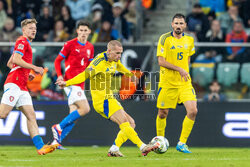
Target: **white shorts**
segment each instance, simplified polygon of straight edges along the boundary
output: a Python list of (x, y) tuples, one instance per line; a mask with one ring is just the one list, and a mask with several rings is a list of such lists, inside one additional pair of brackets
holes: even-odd
[(68, 98), (68, 105), (71, 105), (75, 103), (76, 101), (85, 100), (87, 99), (85, 94), (84, 91), (85, 90), (82, 90), (80, 86), (68, 86), (70, 87), (65, 87), (64, 90)]
[(6, 104), (13, 107), (15, 106), (18, 107), (26, 105), (33, 105), (31, 97), (28, 91), (24, 91), (19, 88), (16, 84), (12, 83), (8, 83), (4, 85), (4, 93), (2, 97), (1, 103)]

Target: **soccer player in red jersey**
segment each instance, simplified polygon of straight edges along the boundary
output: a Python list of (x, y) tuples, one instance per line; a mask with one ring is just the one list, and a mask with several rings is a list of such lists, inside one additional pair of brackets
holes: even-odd
[[(69, 79), (73, 78), (84, 71), (94, 57), (94, 48), (91, 43), (87, 41), (88, 37), (91, 32), (90, 25), (87, 21), (78, 21), (77, 26), (76, 32), (78, 33), (77, 37), (65, 43), (54, 63), (55, 67), (58, 77), (57, 81), (69, 80)], [(68, 103), (71, 114), (76, 117), (80, 118), (80, 116), (83, 116), (89, 112), (90, 108), (84, 92), (84, 83), (80, 83), (82, 84), (73, 85), (69, 87), (63, 88), (68, 98)], [(61, 127), (56, 127), (56, 125), (52, 126), (52, 131), (54, 136), (54, 140), (51, 144), (60, 144), (58, 148), (64, 149), (61, 145), (62, 140), (67, 136), (72, 129), (74, 127), (75, 123), (66, 124), (68, 120), (67, 118), (60, 123)], [(65, 60), (65, 77), (62, 76), (61, 67), (61, 61)], [(59, 140), (56, 134), (56, 128), (62, 129), (62, 134)]]
[(32, 56), (31, 42), (35, 37), (37, 31), (36, 26), (37, 23), (35, 19), (26, 19), (21, 22), (21, 24), (23, 35), (19, 37), (16, 41), (13, 53), (7, 65), (11, 68), (11, 70), (8, 75), (4, 85), (4, 94), (3, 94), (0, 106), (0, 119), (5, 119), (13, 108), (15, 106), (21, 110), (27, 119), (27, 125), (30, 136), (36, 148), (39, 155), (43, 155), (51, 152), (55, 150), (58, 145), (45, 145), (42, 139), (39, 134), (38, 127), (36, 120), (36, 117), (32, 102), (32, 100), (27, 88), (27, 83), (28, 79), (31, 80), (35, 77), (29, 74), (31, 69), (38, 73), (42, 75), (44, 71), (42, 67), (38, 67), (32, 64)]

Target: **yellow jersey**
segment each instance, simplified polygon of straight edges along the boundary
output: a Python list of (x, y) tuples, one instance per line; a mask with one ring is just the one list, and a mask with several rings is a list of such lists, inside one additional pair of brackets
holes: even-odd
[(111, 80), (113, 76), (116, 71), (120, 72), (126, 75), (127, 76), (133, 76), (133, 73), (132, 73), (121, 64), (120, 59), (118, 62), (112, 61), (113, 62), (108, 61), (107, 53), (106, 52), (102, 52), (96, 56), (85, 70), (85, 71), (79, 74), (75, 77), (67, 81), (66, 82), (66, 86), (68, 86), (78, 84), (84, 82), (88, 77), (90, 80), (90, 88), (93, 102), (97, 101), (98, 100), (102, 100), (116, 98), (113, 96), (113, 92), (111, 89)]
[[(188, 63), (189, 56), (191, 56), (195, 53), (194, 42), (194, 38), (185, 33), (183, 33), (181, 38), (180, 39), (176, 38), (173, 36), (173, 32), (169, 32), (162, 35), (161, 36), (158, 43), (157, 50), (157, 56), (159, 56), (164, 57), (166, 61), (174, 65), (182, 68), (186, 71), (189, 72), (189, 61)], [(182, 87), (183, 86), (189, 84), (191, 84), (191, 79), (187, 81), (184, 81), (181, 77), (178, 71), (176, 71), (160, 66), (160, 76), (159, 87), (168, 88)]]

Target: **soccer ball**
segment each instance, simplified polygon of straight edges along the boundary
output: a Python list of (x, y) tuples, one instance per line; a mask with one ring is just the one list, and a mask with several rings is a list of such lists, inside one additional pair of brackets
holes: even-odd
[(166, 152), (168, 150), (169, 144), (168, 140), (164, 137), (162, 136), (158, 136), (154, 137), (151, 141), (152, 144), (154, 144), (158, 143), (160, 145), (159, 148), (154, 151), (155, 152), (158, 154), (162, 154)]

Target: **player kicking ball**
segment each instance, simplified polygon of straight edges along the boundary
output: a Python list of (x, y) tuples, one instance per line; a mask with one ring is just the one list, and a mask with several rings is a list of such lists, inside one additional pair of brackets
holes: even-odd
[[(108, 43), (107, 47), (107, 51), (101, 53), (94, 58), (94, 59), (86, 69), (86, 70), (75, 77), (67, 81), (63, 81), (61, 80), (56, 82), (61, 88), (66, 87), (72, 85), (78, 84), (84, 82), (88, 77), (90, 80), (90, 86), (94, 109), (102, 116), (107, 119), (109, 119), (118, 124), (120, 128), (120, 130), (114, 143), (108, 152), (108, 156), (113, 157), (123, 157), (123, 154), (119, 150), (122, 144), (128, 139), (138, 146), (143, 156), (146, 156), (149, 152), (153, 151), (159, 147), (158, 145), (154, 145), (150, 143), (146, 145), (141, 140), (134, 129), (135, 127), (135, 123), (133, 119), (130, 115), (126, 113), (120, 103), (115, 98), (111, 89), (111, 81), (113, 76), (116, 71), (120, 72), (127, 76), (133, 76), (133, 74), (121, 64), (120, 60), (123, 49), (122, 45), (119, 41), (113, 40)], [(65, 120), (65, 124), (69, 124), (80, 118), (79, 113), (72, 113), (63, 120)], [(63, 127), (60, 127), (61, 123), (57, 125), (57, 132), (58, 138), (60, 138)]]

